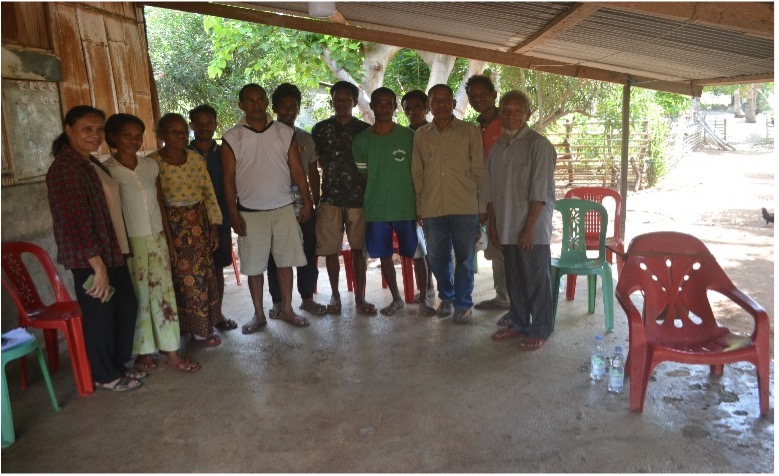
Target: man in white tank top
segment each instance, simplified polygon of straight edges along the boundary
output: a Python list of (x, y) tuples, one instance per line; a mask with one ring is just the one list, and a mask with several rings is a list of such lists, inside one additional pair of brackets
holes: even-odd
[[(247, 84), (239, 93), (239, 107), (245, 114), (245, 119), (224, 134), (221, 150), (225, 195), (232, 225), (237, 234), (241, 273), (248, 275), (248, 284), (254, 307), (254, 316), (242, 329), (244, 335), (263, 329), (267, 323), (263, 308), (263, 274), (266, 270), (271, 251), (276, 262), (283, 306), (278, 318), (298, 327), (310, 325), (305, 318), (296, 314), (291, 306), (292, 288), (292, 267), (306, 265), (300, 228), (296, 220), (307, 221), (313, 210), (313, 204), (292, 127), (270, 120), (266, 112), (268, 101), (266, 91), (258, 84)], [(296, 185), (304, 201), (304, 205), (297, 219), (293, 207), (292, 182)]]

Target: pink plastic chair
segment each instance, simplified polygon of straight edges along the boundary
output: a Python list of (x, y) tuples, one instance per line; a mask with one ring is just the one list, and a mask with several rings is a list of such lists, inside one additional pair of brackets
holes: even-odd
[[(14, 301), (18, 309), (20, 326), (43, 329), (46, 350), (51, 371), (57, 371), (59, 367), (58, 330), (64, 333), (67, 343), (78, 393), (82, 396), (91, 394), (94, 390), (90, 365), (87, 357), (82, 328), (82, 314), (79, 304), (71, 298), (59, 276), (55, 266), (46, 251), (34, 244), (25, 242), (8, 242), (2, 244), (2, 266), (4, 273), (2, 283)], [(56, 301), (49, 305), (44, 305), (36, 288), (33, 280), (22, 258), (24, 252), (37, 259), (49, 280)], [(27, 387), (26, 368), (23, 363), (23, 388)]]

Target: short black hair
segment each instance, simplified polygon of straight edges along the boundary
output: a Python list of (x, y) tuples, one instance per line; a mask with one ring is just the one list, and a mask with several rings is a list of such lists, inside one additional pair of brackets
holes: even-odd
[(145, 126), (142, 120), (136, 116), (124, 113), (118, 113), (109, 117), (105, 123), (104, 127), (105, 133), (105, 140), (108, 145), (113, 148), (116, 148), (116, 144), (113, 140), (111, 136), (119, 133), (122, 128), (123, 127), (128, 124), (136, 124), (140, 126), (142, 133), (145, 132)]
[(416, 98), (421, 100), (423, 103), (427, 104), (428, 100), (428, 96), (421, 90), (418, 89), (407, 92), (401, 99), (401, 105), (402, 105), (409, 100)]
[(166, 132), (171, 123), (177, 121), (181, 121), (185, 126), (188, 130), (189, 127), (186, 121), (182, 115), (177, 113), (167, 113), (158, 120), (155, 132), (159, 134)]
[(267, 93), (263, 87), (255, 83), (249, 83), (241, 88), (238, 95), (239, 101), (242, 101), (246, 92), (247, 91), (251, 89), (258, 89), (266, 93), (267, 95)]
[(276, 107), (278, 103), (282, 98), (289, 97), (293, 97), (297, 102), (300, 107), (302, 100), (302, 95), (298, 87), (292, 84), (288, 83), (283, 83), (276, 87), (276, 88), (272, 94), (271, 100), (272, 104), (272, 107)]
[(439, 88), (443, 88), (447, 90), (454, 99), (454, 92), (450, 86), (446, 84), (442, 83), (439, 83), (429, 88), (428, 92), (428, 96), (431, 96), (434, 90)]
[(371, 103), (375, 102), (379, 95), (385, 94), (389, 94), (392, 98), (394, 103), (397, 104), (397, 98), (396, 93), (389, 88), (385, 87), (379, 87), (372, 92), (370, 97)]
[(351, 82), (341, 80), (334, 83), (330, 88), (330, 93), (331, 99), (339, 89), (347, 89), (351, 94), (356, 104), (358, 100), (359, 92), (359, 88)]
[(481, 84), (487, 88), (489, 92), (495, 92), (496, 90), (494, 85), (490, 77), (485, 75), (471, 75), (466, 82), (465, 86), (466, 94), (472, 86), (477, 84)]
[(217, 120), (217, 111), (211, 105), (205, 104), (201, 104), (189, 111), (188, 116), (190, 121), (194, 121), (194, 118), (197, 114), (204, 113), (212, 115), (215, 121)]

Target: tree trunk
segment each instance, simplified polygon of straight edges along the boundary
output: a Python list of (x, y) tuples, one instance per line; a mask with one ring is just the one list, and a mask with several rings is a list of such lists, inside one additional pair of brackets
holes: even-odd
[[(466, 114), (469, 103), (465, 89), (465, 84), (471, 76), (483, 73), (487, 63), (483, 61), (473, 60), (469, 60), (468, 68), (460, 85), (455, 93), (455, 101), (456, 101), (454, 113), (455, 117), (462, 119)], [(495, 88), (499, 91), (499, 88)]]
[(755, 84), (749, 84), (747, 87), (747, 98), (746, 105), (744, 113), (746, 123), (756, 123), (756, 103)]
[(739, 88), (735, 88), (733, 93), (734, 109), (734, 115), (736, 118), (740, 118), (744, 117), (744, 113), (741, 106), (741, 96)]
[[(365, 79), (362, 83), (357, 106), (363, 119), (372, 124), (375, 119), (370, 107), (370, 94), (377, 88), (382, 86), (388, 63), (400, 49), (399, 47), (370, 43), (363, 43), (364, 57), (362, 68)], [(326, 64), (336, 78), (336, 79), (348, 81), (354, 84), (359, 84), (346, 70), (339, 68), (331, 57), (329, 49), (323, 50), (323, 58)]]

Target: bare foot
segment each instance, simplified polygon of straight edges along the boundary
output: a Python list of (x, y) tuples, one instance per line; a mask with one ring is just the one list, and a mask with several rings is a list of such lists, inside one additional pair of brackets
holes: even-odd
[(387, 307), (381, 309), (381, 314), (387, 316), (393, 316), (396, 312), (404, 307), (404, 302), (400, 299), (391, 301), (393, 302)]
[(422, 317), (431, 317), (435, 315), (436, 315), (436, 309), (432, 307), (425, 301), (424, 303), (419, 304), (418, 315)]

